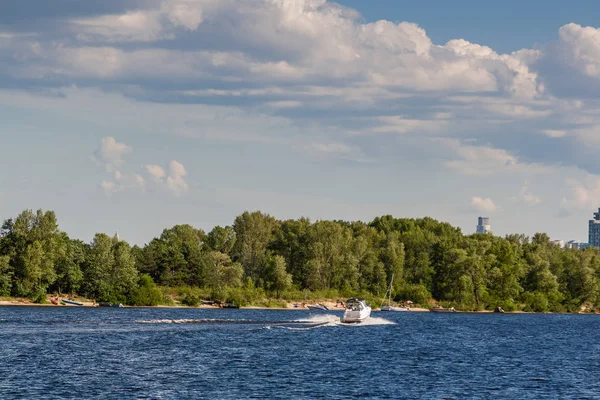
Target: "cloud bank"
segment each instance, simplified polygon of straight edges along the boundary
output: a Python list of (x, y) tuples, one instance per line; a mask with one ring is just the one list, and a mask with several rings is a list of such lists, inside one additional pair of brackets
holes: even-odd
[[(600, 100), (600, 29), (570, 23), (557, 28), (556, 39), (534, 49), (526, 48), (504, 55), (489, 47), (459, 38), (435, 44), (424, 29), (414, 22), (364, 21), (358, 12), (326, 0), (169, 0), (142, 2), (126, 1), (100, 7), (87, 4), (77, 11), (64, 14), (64, 7), (56, 6), (56, 15), (35, 16), (36, 24), (0, 24), (0, 87), (59, 98), (79, 90), (96, 90), (154, 104), (196, 106), (212, 114), (206, 118), (219, 123), (218, 129), (208, 130), (196, 111), (173, 117), (177, 124), (174, 134), (222, 140), (243, 140), (288, 146), (315, 157), (327, 157), (343, 162), (391, 163), (399, 159), (412, 161), (416, 168), (435, 164), (470, 177), (512, 174), (517, 188), (523, 180), (539, 174), (564, 175), (572, 171), (589, 174), (591, 183), (571, 178), (567, 204), (592, 206), (595, 181), (600, 174)], [(109, 193), (147, 185), (141, 173), (120, 171), (132, 148), (107, 136), (93, 158), (113, 175), (101, 185)], [(166, 168), (148, 163), (144, 172), (152, 183), (180, 195), (188, 190), (184, 165), (173, 160)], [(525, 187), (518, 197), (523, 204), (536, 205), (542, 201)], [(485, 211), (495, 207), (491, 200), (478, 198), (472, 205)]]

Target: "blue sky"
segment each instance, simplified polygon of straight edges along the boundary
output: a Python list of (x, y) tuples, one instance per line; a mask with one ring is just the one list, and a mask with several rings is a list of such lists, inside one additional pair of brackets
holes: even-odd
[(503, 2), (497, 5), (478, 2), (404, 2), (343, 0), (337, 3), (320, 0), (167, 0), (90, 2), (25, 0), (0, 2), (0, 142), (4, 151), (0, 171), (0, 219), (11, 218), (26, 208), (55, 209), (63, 231), (88, 242), (96, 232), (118, 233), (129, 242), (143, 244), (174, 224), (186, 222), (206, 230), (229, 223), (244, 210), (260, 210), (281, 218), (368, 220), (383, 213), (403, 217), (432, 216), (473, 233), (478, 215), (490, 216), (495, 234), (548, 232), (552, 238), (586, 240), (588, 219), (600, 204), (600, 113), (600, 32), (591, 20), (600, 6), (588, 0), (574, 7), (562, 2)]

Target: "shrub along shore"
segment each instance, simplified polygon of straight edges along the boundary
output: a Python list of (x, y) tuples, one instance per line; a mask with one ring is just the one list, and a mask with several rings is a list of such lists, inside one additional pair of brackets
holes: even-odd
[(162, 232), (160, 236), (141, 247), (102, 233), (96, 234), (90, 244), (71, 238), (59, 229), (55, 212), (26, 210), (16, 217), (5, 220), (0, 231), (0, 297), (0, 304), (23, 303), (13, 298), (25, 298), (34, 303), (47, 303), (49, 294), (80, 296), (93, 302), (121, 303), (134, 306), (200, 306), (203, 301), (232, 302), (238, 305), (271, 308), (293, 308), (293, 304), (333, 302), (351, 297), (365, 298), (374, 308), (380, 305), (391, 281), (393, 298), (398, 304), (411, 299), (415, 307), (429, 308), (435, 304), (467, 311), (483, 311), (501, 307), (507, 311), (544, 312), (594, 312), (600, 303), (600, 249), (590, 248), (581, 250), (563, 249), (554, 246), (546, 234), (538, 233), (531, 238), (519, 233), (500, 237), (489, 234), (464, 235), (459, 228), (429, 218), (411, 219), (382, 216), (370, 222), (322, 221), (313, 222), (306, 218), (282, 221), (260, 212), (245, 212), (236, 218), (231, 226), (217, 226), (207, 233), (190, 225), (177, 225)]

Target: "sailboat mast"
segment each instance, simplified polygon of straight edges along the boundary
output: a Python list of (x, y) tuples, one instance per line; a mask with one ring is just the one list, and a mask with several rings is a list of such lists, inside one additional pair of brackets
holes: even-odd
[(389, 288), (389, 296), (388, 305), (391, 306), (391, 302), (392, 288), (394, 276), (394, 274), (392, 274), (392, 275)]

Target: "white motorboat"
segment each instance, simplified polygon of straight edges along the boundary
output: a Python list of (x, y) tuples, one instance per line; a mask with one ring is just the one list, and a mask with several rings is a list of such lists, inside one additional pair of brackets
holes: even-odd
[(370, 306), (366, 305), (365, 300), (353, 298), (347, 300), (345, 304), (345, 310), (340, 322), (344, 323), (357, 323), (363, 321), (370, 316), (371, 310)]
[(321, 310), (326, 311), (324, 310), (329, 310), (327, 306), (320, 304), (310, 304), (306, 306), (306, 307), (311, 310)]
[(381, 307), (381, 311), (385, 311), (402, 312), (410, 311), (410, 308), (408, 307), (399, 307), (387, 305), (388, 306), (383, 306)]
[(392, 274), (392, 278), (390, 282), (390, 284), (384, 296), (388, 301), (388, 305), (382, 306), (380, 307), (381, 311), (392, 311), (397, 312), (410, 311), (410, 307), (400, 307), (392, 306), (391, 303), (392, 291), (392, 287), (394, 276), (394, 274)]

